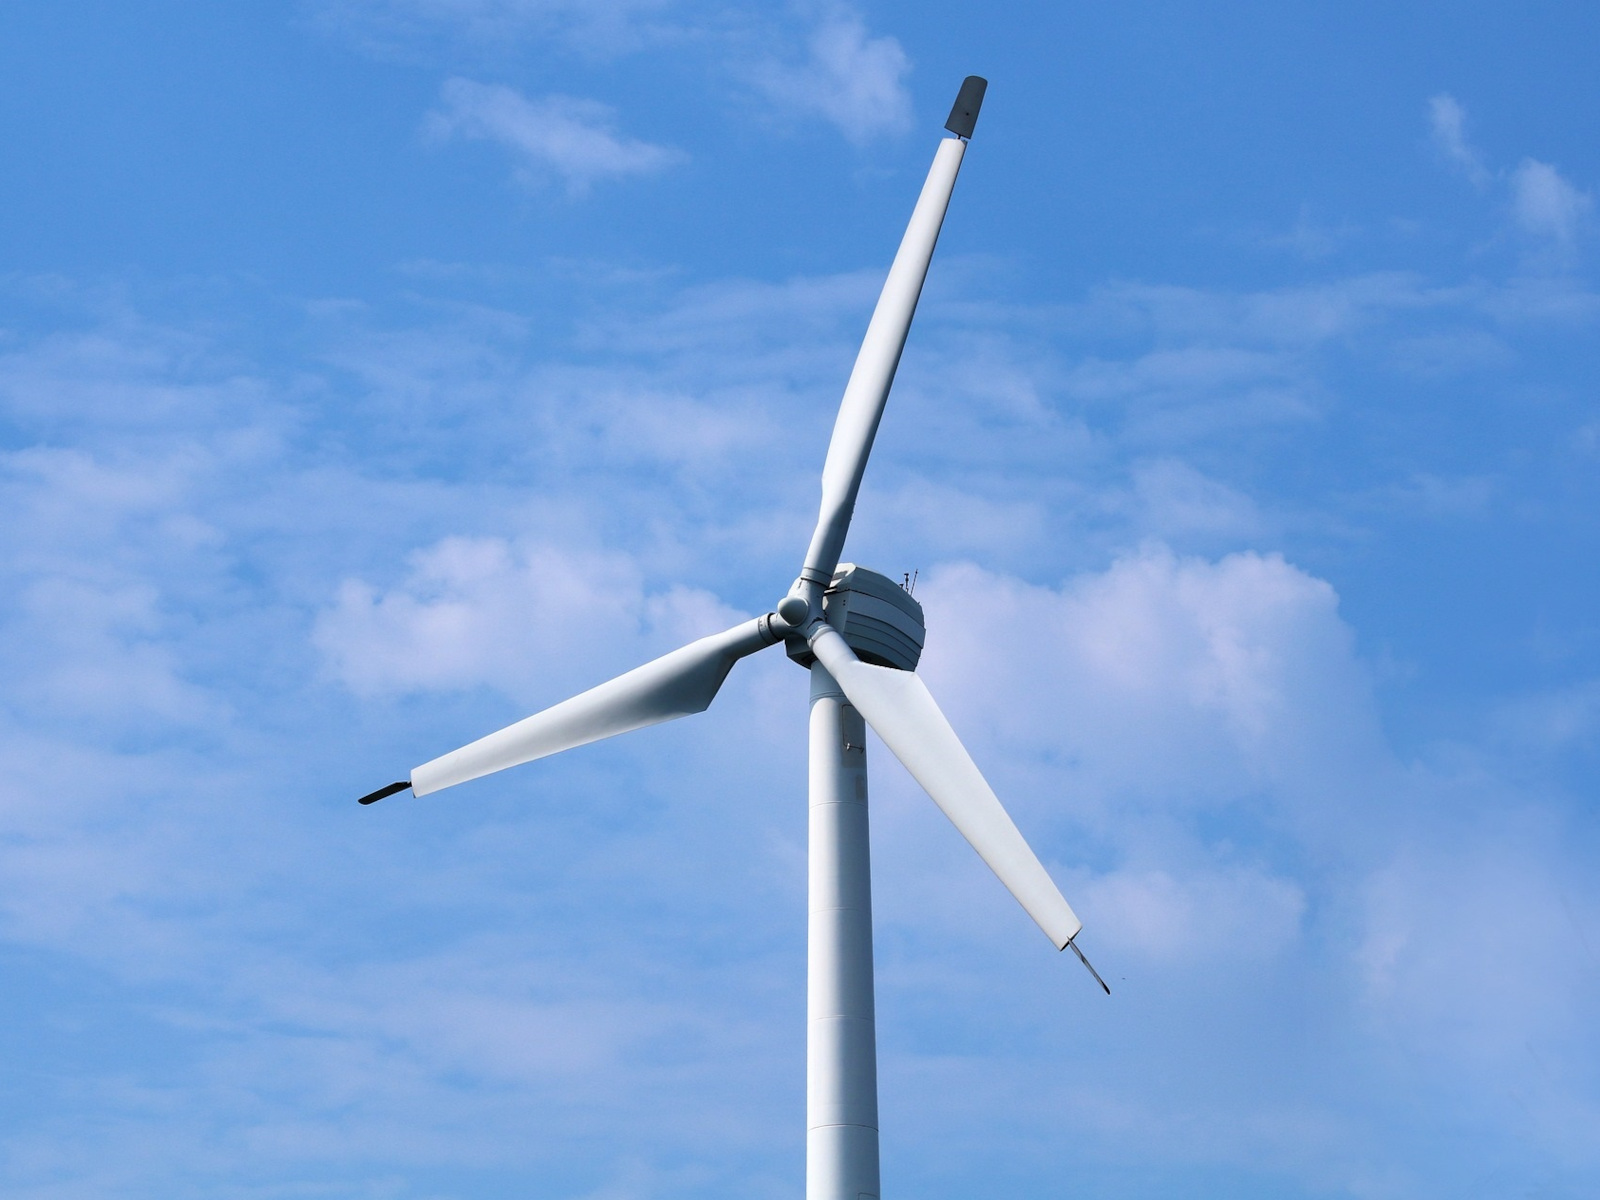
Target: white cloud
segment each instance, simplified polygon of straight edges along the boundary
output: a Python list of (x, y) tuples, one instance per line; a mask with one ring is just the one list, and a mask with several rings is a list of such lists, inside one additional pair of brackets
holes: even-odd
[[(841, 0), (797, 4), (786, 13), (778, 6), (686, 5), (673, 0), (317, 0), (315, 20), (320, 26), (374, 54), (433, 62), (466, 60), (502, 66), (509, 55), (531, 48), (594, 61), (669, 45), (675, 54), (702, 53), (712, 74), (741, 80), (788, 117), (827, 121), (858, 146), (908, 129), (912, 104), (904, 82), (911, 64), (898, 38), (872, 35), (857, 8)], [(594, 125), (597, 113), (586, 111), (572, 114), (581, 125)]]
[[(1024, 829), (1049, 860), (1064, 846), (1067, 864), (1082, 864), (1091, 845), (1115, 865), (1099, 868), (1052, 863), (1092, 934), (1088, 944), (1100, 967), (1148, 980), (1148, 972), (1203, 969), (1210, 961), (1251, 960), (1253, 972), (1316, 960), (1326, 987), (1364, 1007), (1360, 1021), (1428, 1061), (1429, 1079), (1479, 1100), (1507, 1085), (1520, 1097), (1514, 1125), (1541, 1145), (1579, 1156), (1597, 1127), (1592, 1070), (1560, 1058), (1586, 1062), (1600, 942), (1589, 936), (1596, 901), (1579, 829), (1571, 851), (1559, 847), (1560, 825), (1536, 805), (1519, 812), (1483, 762), (1455, 771), (1397, 763), (1381, 731), (1371, 682), (1328, 585), (1274, 556), (1235, 554), (1213, 562), (1150, 548), (1052, 589), (968, 566), (941, 567), (919, 591), (930, 613), (925, 674)], [(890, 909), (890, 928), (931, 917), (976, 941), (975, 907), (989, 929), (1007, 906), (946, 872), (937, 882), (957, 907), (947, 913), (936, 896), (922, 896), (909, 915)], [(1254, 822), (1292, 833), (1291, 868), (1244, 854), (1233, 837)], [(1586, 735), (1593, 688), (1552, 716), (1557, 738)], [(1329, 960), (1306, 942), (1312, 932), (1333, 939)], [(1230, 833), (1217, 843), (1204, 836), (1228, 812)]]
[(1528, 157), (1509, 173), (1490, 171), (1480, 151), (1469, 143), (1465, 134), (1465, 110), (1448, 93), (1431, 97), (1429, 108), (1432, 135), (1435, 145), (1481, 191), (1500, 178), (1509, 189), (1512, 215), (1517, 227), (1526, 233), (1567, 247), (1584, 228), (1593, 210), (1593, 198), (1563, 177), (1554, 165)]
[(503, 539), (452, 537), (412, 556), (412, 569), (403, 584), (382, 594), (365, 582), (347, 580), (340, 586), (337, 604), (319, 617), (314, 638), (340, 679), (361, 695), (491, 686), (518, 700), (538, 695), (547, 704), (700, 636), (731, 626), (738, 618), (707, 593), (679, 587), (648, 595), (638, 566), (626, 555), (568, 552), (542, 545), (514, 546)]
[(597, 180), (656, 173), (685, 159), (680, 150), (628, 138), (614, 131), (615, 110), (595, 101), (557, 95), (531, 101), (509, 87), (453, 78), (441, 90), (442, 107), (428, 114), (423, 127), (428, 138), (441, 141), (455, 137), (493, 141), (509, 148), (521, 162), (516, 177), (526, 185), (534, 188), (552, 175), (564, 182), (570, 195), (583, 194)]
[(1502, 338), (1486, 330), (1460, 329), (1444, 333), (1432, 333), (1396, 339), (1393, 357), (1396, 367), (1425, 378), (1447, 378), (1469, 373), (1483, 373), (1503, 369), (1515, 363), (1515, 355)]
[(1047, 525), (1043, 504), (1038, 497), (993, 497), (977, 494), (959, 485), (942, 484), (918, 476), (896, 490), (868, 489), (859, 506), (871, 514), (862, 516), (863, 526), (890, 532), (903, 544), (909, 537), (949, 554), (978, 553), (988, 555), (1024, 552), (1045, 536)]
[(1126, 869), (1084, 880), (1082, 910), (1096, 919), (1095, 938), (1099, 945), (1116, 946), (1118, 954), (1134, 954), (1168, 964), (1266, 957), (1290, 949), (1299, 935), (1307, 898), (1299, 884), (1252, 868), (1219, 869), (1192, 862), (1178, 873), (1162, 869)]
[[(1569, 1105), (1591, 1086), (1597, 1041), (1591, 1014), (1600, 990), (1600, 942), (1595, 939), (1597, 908), (1586, 861), (1553, 843), (1549, 828), (1525, 818), (1491, 826), (1434, 831), (1429, 843), (1404, 850), (1367, 880), (1359, 900), (1363, 926), (1355, 957), (1372, 1019), (1420, 1055), (1446, 1058), (1470, 1073), (1487, 1072), (1523, 1093), (1535, 1108), (1518, 1116), (1541, 1121), (1538, 1109), (1562, 1097)], [(1557, 1045), (1586, 1050), (1567, 1062), (1552, 1050)], [(1590, 1136), (1600, 1127), (1600, 1112), (1591, 1109)], [(1548, 1130), (1557, 1142), (1568, 1140), (1561, 1131)]]
[(24, 671), (16, 697), (61, 713), (90, 717), (108, 729), (128, 726), (167, 729), (216, 721), (219, 715), (211, 697), (185, 681), (163, 631), (173, 618), (161, 612), (160, 596), (147, 584), (41, 577), (18, 596), (19, 617), (8, 632), (23, 639), (33, 670)]
[(1494, 725), (1501, 736), (1515, 744), (1548, 752), (1593, 743), (1600, 732), (1600, 680), (1589, 679), (1569, 686), (1520, 697), (1503, 705), (1495, 716)]
[(749, 75), (755, 86), (781, 109), (797, 117), (818, 116), (834, 124), (852, 142), (861, 146), (879, 137), (903, 132), (911, 126), (911, 101), (903, 82), (911, 64), (898, 40), (890, 36), (872, 37), (860, 15), (844, 5), (826, 4), (807, 40), (807, 57), (798, 65), (770, 60), (755, 67)]
[(1554, 166), (1530, 158), (1522, 160), (1511, 176), (1513, 211), (1519, 226), (1526, 232), (1565, 244), (1572, 242), (1585, 225), (1593, 209), (1593, 198), (1564, 179)]
[(1303, 204), (1292, 227), (1286, 232), (1268, 232), (1257, 234), (1252, 240), (1262, 245), (1291, 252), (1309, 261), (1322, 260), (1347, 246), (1363, 231), (1348, 221), (1335, 224), (1324, 223), (1315, 217), (1309, 205)]
[(1351, 790), (1385, 759), (1366, 671), (1354, 657), (1351, 633), (1339, 618), (1333, 588), (1273, 555), (1233, 554), (1215, 562), (1178, 556), (1154, 546), (1055, 588), (1031, 585), (970, 566), (941, 567), (919, 591), (929, 611), (928, 675), (1004, 756), (1068, 764), (1074, 793), (1108, 802), (1114, 797), (1175, 808), (1232, 803), (1267, 785), (1282, 789), (1281, 801), (1296, 805)]
[(1465, 111), (1456, 99), (1448, 94), (1438, 94), (1429, 100), (1429, 113), (1432, 136), (1436, 147), (1455, 165), (1462, 170), (1473, 185), (1481, 189), (1488, 186), (1494, 177), (1484, 164), (1481, 153), (1468, 142), (1465, 132)]
[(1165, 458), (1138, 463), (1133, 468), (1133, 505), (1137, 519), (1149, 534), (1165, 538), (1187, 534), (1247, 539), (1262, 530), (1263, 519), (1248, 495), (1208, 477), (1181, 460)]

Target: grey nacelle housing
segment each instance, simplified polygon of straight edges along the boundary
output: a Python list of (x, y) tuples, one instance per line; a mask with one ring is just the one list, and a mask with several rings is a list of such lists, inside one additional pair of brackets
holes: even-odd
[[(923, 608), (902, 586), (885, 575), (851, 564), (840, 564), (824, 597), (824, 616), (862, 660), (877, 665), (910, 671), (916, 669), (925, 640)], [(789, 656), (800, 665), (810, 667), (814, 657), (804, 640), (795, 636), (785, 643)]]

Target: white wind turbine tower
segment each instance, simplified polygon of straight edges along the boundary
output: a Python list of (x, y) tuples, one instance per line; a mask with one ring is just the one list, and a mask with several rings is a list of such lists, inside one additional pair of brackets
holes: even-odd
[(419, 796), (590, 742), (706, 710), (737, 660), (780, 642), (810, 674), (807, 1200), (876, 1200), (880, 1192), (865, 727), (870, 725), (1059, 949), (1070, 947), (1109, 992), (1074, 942), (1080, 922), (973, 762), (915, 670), (924, 641), (922, 609), (909, 592), (881, 574), (839, 561), (867, 461), (962, 160), (986, 89), (985, 79), (965, 79), (946, 127), (954, 136), (942, 140), (881, 293), (844, 394), (823, 469), (821, 512), (799, 576), (774, 611), (671, 653), (412, 770), (410, 777), (361, 798), (366, 805), (409, 788)]

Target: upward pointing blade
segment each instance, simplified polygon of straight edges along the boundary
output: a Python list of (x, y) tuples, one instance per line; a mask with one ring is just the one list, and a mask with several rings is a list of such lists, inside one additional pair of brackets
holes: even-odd
[(800, 577), (826, 587), (839, 561), (870, 450), (878, 428), (967, 144), (957, 137), (942, 140), (870, 322), (841, 403), (823, 470), (821, 510)]
[(942, 810), (1059, 950), (1072, 943), (1082, 925), (979, 771), (920, 678), (914, 673), (862, 663), (837, 631), (824, 625), (812, 637), (811, 648), (850, 702)]
[(708, 707), (736, 661), (776, 641), (763, 617), (692, 643), (411, 771), (411, 789), (419, 796), (597, 740), (702, 711)]

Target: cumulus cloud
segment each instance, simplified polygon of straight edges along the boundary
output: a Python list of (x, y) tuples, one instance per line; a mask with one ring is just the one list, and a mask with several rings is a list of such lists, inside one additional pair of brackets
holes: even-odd
[[(964, 564), (939, 568), (919, 588), (930, 617), (924, 673), (1036, 846), (1075, 848), (1058, 876), (1087, 923), (1098, 965), (1117, 971), (1180, 971), (1229, 960), (1266, 973), (1276, 963), (1318, 961), (1334, 989), (1355, 996), (1364, 1022), (1427, 1056), (1436, 1080), (1454, 1080), (1472, 1094), (1506, 1080), (1528, 1099), (1517, 1128), (1570, 1154), (1592, 1133), (1592, 1070), (1540, 1065), (1540, 1057), (1594, 1043), (1581, 1014), (1595, 993), (1594, 889), (1585, 879), (1583, 843), (1563, 851), (1547, 818), (1508, 814), (1502, 785), (1476, 765), (1460, 773), (1400, 763), (1381, 730), (1372, 682), (1327, 583), (1275, 556), (1178, 557), (1155, 545), (1050, 588)], [(1294, 848), (1286, 858), (1251, 839), (1247, 829), (1288, 831)], [(1309, 945), (1319, 911), (1331, 948)], [(1566, 706), (1557, 717), (1563, 739), (1579, 724)], [(923, 897), (914, 919), (939, 911), (938, 900)], [(1231, 832), (1219, 842), (1207, 835), (1221, 820)], [(979, 892), (958, 890), (964, 906)]]
[(860, 146), (883, 136), (904, 132), (911, 126), (911, 100), (903, 83), (911, 64), (898, 40), (890, 36), (872, 37), (861, 15), (842, 5), (827, 5), (808, 37), (805, 59), (797, 63), (769, 60), (755, 68), (749, 75), (756, 87), (782, 110), (796, 117), (819, 117), (835, 125), (851, 141)]
[[(1282, 802), (1300, 805), (1350, 790), (1385, 759), (1368, 680), (1329, 585), (1273, 555), (1233, 554), (1216, 561), (1181, 557), (1156, 544), (1057, 588), (1027, 584), (968, 565), (941, 568), (919, 590), (929, 611), (928, 674), (1005, 756), (1071, 764), (1074, 793), (1106, 802), (1135, 800), (1183, 809), (1239, 801), (1266, 784), (1281, 789)], [(982, 612), (984, 621), (962, 620), (957, 614)]]
[(678, 588), (647, 595), (638, 565), (625, 555), (569, 552), (542, 545), (515, 546), (503, 539), (452, 537), (414, 555), (407, 579), (384, 593), (357, 579), (343, 582), (335, 605), (320, 616), (314, 638), (340, 679), (361, 695), (492, 686), (511, 696), (543, 695), (551, 702), (580, 687), (600, 682), (607, 668), (625, 669), (685, 642), (731, 625), (737, 618), (706, 592)]
[(517, 179), (532, 188), (553, 177), (562, 181), (570, 195), (582, 195), (598, 180), (656, 173), (685, 159), (682, 151), (629, 138), (615, 132), (615, 110), (595, 101), (554, 94), (532, 101), (511, 88), (454, 78), (442, 85), (441, 106), (424, 119), (423, 133), (434, 142), (458, 138), (493, 141), (510, 149), (518, 161)]

